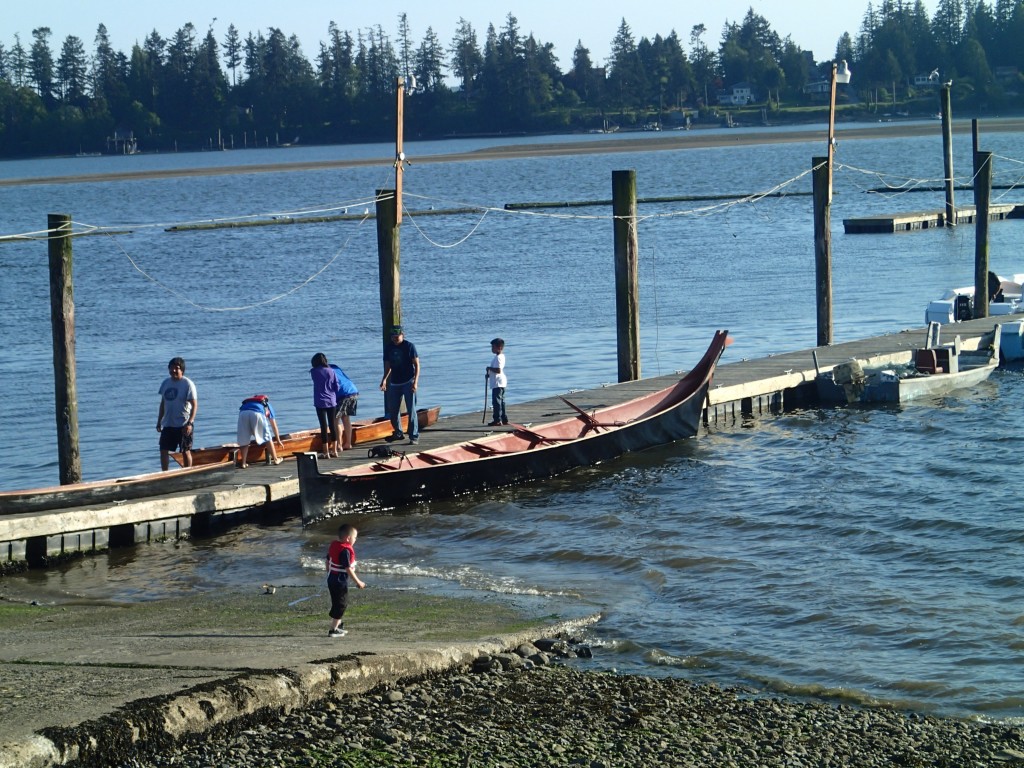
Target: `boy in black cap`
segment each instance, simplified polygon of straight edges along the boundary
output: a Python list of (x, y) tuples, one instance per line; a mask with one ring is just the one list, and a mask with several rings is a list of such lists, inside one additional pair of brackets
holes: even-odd
[(409, 444), (414, 445), (418, 443), (418, 424), (415, 405), (421, 368), (418, 354), (415, 346), (411, 341), (405, 340), (402, 327), (397, 325), (390, 328), (390, 342), (384, 346), (384, 373), (379, 387), (385, 394), (385, 410), (394, 430), (388, 441), (402, 440), (404, 436), (400, 419), (401, 407), (404, 400), (409, 419)]

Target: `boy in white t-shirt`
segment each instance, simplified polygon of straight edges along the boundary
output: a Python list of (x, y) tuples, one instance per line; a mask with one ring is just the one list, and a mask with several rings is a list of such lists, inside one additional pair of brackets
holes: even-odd
[(507, 384), (507, 379), (505, 371), (504, 339), (496, 338), (491, 341), (491, 349), (493, 356), (491, 363), (486, 369), (491, 390), (492, 411), (493, 417), (488, 426), (497, 426), (509, 424), (505, 409), (505, 391)]

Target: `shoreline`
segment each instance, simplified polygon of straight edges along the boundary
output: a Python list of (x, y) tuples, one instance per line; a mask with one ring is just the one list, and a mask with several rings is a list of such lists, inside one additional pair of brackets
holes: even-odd
[[(702, 130), (664, 132), (657, 137), (607, 139), (566, 143), (537, 142), (528, 144), (512, 144), (465, 152), (417, 157), (416, 164), (476, 161), (532, 157), (716, 148), (732, 146), (805, 142), (820, 139), (824, 141), (826, 126), (800, 124), (786, 130), (771, 126), (755, 129), (738, 128), (735, 133), (702, 134)], [(32, 185), (92, 183), (195, 176), (209, 176), (277, 172), (292, 172), (372, 166), (394, 162), (392, 157), (291, 162), (205, 168), (154, 170), (0, 179), (0, 188)], [(941, 135), (941, 123), (936, 122), (880, 123), (876, 126), (844, 128), (841, 123), (836, 126), (837, 141)], [(979, 119), (979, 131), (982, 137), (987, 133), (1024, 131), (1024, 117)], [(962, 120), (953, 122), (953, 134), (971, 133), (971, 123)], [(343, 150), (345, 144), (335, 145)]]
[(770, 694), (751, 688), (587, 669), (589, 650), (572, 639), (573, 633), (599, 616), (515, 610), (488, 600), (441, 598), (409, 590), (358, 590), (346, 618), (347, 638), (326, 638), (326, 606), (320, 585), (305, 585), (211, 593), (131, 605), (76, 602), (32, 605), (23, 594), (0, 593), (0, 768), (44, 768), (49, 765), (223, 768), (296, 765), (349, 767), (430, 765), (434, 768), (570, 766), (754, 766), (956, 766), (1024, 763), (1024, 734), (1020, 727)]

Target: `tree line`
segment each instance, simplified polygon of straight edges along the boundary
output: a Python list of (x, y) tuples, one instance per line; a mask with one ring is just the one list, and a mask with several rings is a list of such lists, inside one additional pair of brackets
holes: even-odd
[(127, 53), (115, 50), (103, 23), (97, 29), (90, 54), (81, 38), (68, 34), (56, 52), (49, 27), (33, 28), (31, 41), (0, 45), (0, 157), (124, 150), (137, 145), (146, 151), (387, 140), (395, 135), (395, 100), (399, 76), (416, 82), (404, 108), (406, 137), (562, 131), (677, 124), (689, 117), (714, 117), (722, 90), (745, 82), (758, 106), (773, 111), (820, 103), (820, 89), (809, 87), (828, 78), (832, 60), (846, 59), (856, 75), (847, 98), (864, 106), (910, 101), (927, 91), (921, 73), (934, 73), (932, 80), (953, 81), (954, 100), (979, 111), (1022, 107), (1024, 52), (1024, 0), (941, 0), (931, 17), (921, 0), (884, 0), (878, 5), (868, 4), (859, 32), (840, 36), (833, 57), (820, 64), (751, 8), (741, 22), (726, 23), (716, 43), (703, 23), (692, 27), (685, 41), (675, 32), (637, 40), (624, 17), (613, 35), (609, 60), (599, 65), (580, 40), (563, 72), (553, 45), (523, 32), (511, 12), (499, 27), (489, 24), (483, 35), (463, 18), (446, 44), (432, 27), (416, 42), (407, 14), (400, 14), (393, 37), (380, 26), (350, 32), (331, 22), (313, 61), (306, 58), (297, 37), (276, 28), (243, 34), (231, 23), (222, 41), (188, 23), (165, 39), (155, 30)]

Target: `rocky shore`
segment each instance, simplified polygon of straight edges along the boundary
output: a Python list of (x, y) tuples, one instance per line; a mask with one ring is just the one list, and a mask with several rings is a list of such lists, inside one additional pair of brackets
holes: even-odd
[(510, 653), (478, 658), (474, 663), (450, 671), (384, 685), (363, 694), (327, 699), (312, 707), (285, 714), (270, 712), (212, 731), (193, 743), (149, 749), (118, 764), (135, 768), (252, 768), (256, 766), (333, 766), (339, 768), (367, 768), (371, 766), (425, 766), (432, 768), (574, 766), (601, 768), (649, 766), (784, 767), (850, 766), (855, 768), (936, 766), (947, 768), (1024, 765), (1024, 736), (1019, 728), (760, 696), (749, 690), (694, 684), (681, 680), (587, 672), (584, 662), (550, 663), (562, 648), (553, 641), (539, 641)]

